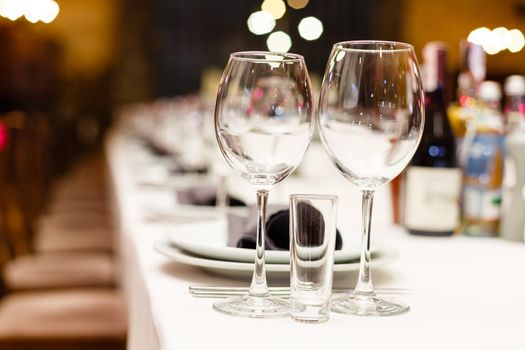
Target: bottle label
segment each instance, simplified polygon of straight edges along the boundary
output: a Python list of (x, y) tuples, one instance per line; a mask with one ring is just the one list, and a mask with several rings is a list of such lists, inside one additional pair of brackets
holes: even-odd
[(501, 211), (501, 201), (502, 197), (501, 190), (490, 190), (482, 187), (470, 186), (465, 186), (464, 191), (464, 214), (466, 219), (485, 221), (495, 221), (499, 220)]
[(461, 170), (457, 168), (437, 168), (410, 166), (407, 170), (405, 199), (405, 226), (410, 229), (435, 232), (442, 231), (453, 231), (459, 226), (460, 218), (459, 204), (462, 176)]
[(483, 222), (492, 221), (499, 221), (501, 213), (503, 172), (504, 161), (503, 157), (504, 147), (504, 139), (502, 135), (487, 133), (479, 133), (473, 139), (468, 149), (467, 156), (468, 156), (465, 169), (465, 184), (463, 192), (463, 212), (466, 220)]

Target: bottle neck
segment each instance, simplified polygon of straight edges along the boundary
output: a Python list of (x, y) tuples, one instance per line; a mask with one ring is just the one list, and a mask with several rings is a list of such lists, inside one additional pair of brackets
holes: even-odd
[(435, 103), (442, 103), (447, 104), (448, 100), (446, 97), (448, 92), (447, 79), (448, 72), (447, 67), (447, 51), (445, 47), (436, 43), (429, 43), (424, 49), (423, 54), (425, 62), (424, 66), (423, 85), (426, 95), (432, 97), (435, 101)]
[(505, 108), (505, 112), (517, 112), (522, 114), (525, 115), (525, 96), (519, 95), (515, 95), (517, 96), (507, 96), (506, 99)]
[(425, 123), (425, 130), (427, 133), (431, 133), (438, 138), (444, 137), (444, 135), (452, 135), (451, 129), (447, 115), (447, 100), (444, 92), (442, 88), (438, 88), (434, 90), (425, 92), (425, 105), (427, 121)]
[(439, 86), (439, 87), (431, 91), (425, 91), (425, 104), (427, 108), (431, 107), (431, 106), (435, 109), (446, 110), (448, 103), (445, 92), (443, 88)]

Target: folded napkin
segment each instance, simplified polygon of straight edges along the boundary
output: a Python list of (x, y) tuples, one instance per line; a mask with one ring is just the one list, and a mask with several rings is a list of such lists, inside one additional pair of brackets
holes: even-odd
[(175, 163), (170, 170), (171, 173), (176, 175), (191, 174), (207, 174), (209, 170), (208, 171), (208, 167), (204, 166), (191, 167), (185, 166), (179, 163), (180, 162), (175, 162)]
[(168, 149), (157, 143), (151, 140), (147, 139), (143, 139), (144, 144), (147, 149), (153, 154), (156, 156), (163, 157), (173, 156), (173, 153), (168, 150)]
[(144, 139), (143, 141), (146, 148), (154, 155), (158, 157), (166, 158), (170, 158), (173, 163), (170, 168), (170, 173), (178, 175), (185, 174), (207, 174), (209, 170), (207, 165), (203, 164), (199, 161), (195, 162), (189, 162), (183, 160), (181, 155), (174, 152), (161, 144), (148, 139)]
[[(290, 218), (290, 211), (282, 206), (269, 206), (267, 209), (265, 244), (265, 250), (289, 250), (290, 240), (289, 228)], [(251, 206), (250, 214), (244, 217), (234, 214), (229, 214), (228, 218), (229, 240), (228, 245), (240, 248), (256, 249), (256, 226), (255, 226), (257, 215), (256, 208)], [(310, 207), (302, 211), (306, 217), (303, 224), (311, 226), (311, 230), (320, 229), (320, 225), (324, 225), (321, 214), (314, 208)], [(339, 230), (336, 230), (336, 250), (342, 249), (343, 242)], [(305, 238), (299, 237), (299, 241), (305, 242)], [(306, 232), (310, 230), (300, 230)], [(310, 243), (315, 245), (315, 241)]]
[[(217, 192), (216, 187), (212, 186), (199, 186), (177, 191), (177, 202), (181, 204), (203, 206), (215, 206), (217, 201), (216, 192)], [(227, 202), (229, 207), (236, 207), (247, 206), (242, 200), (228, 195)]]

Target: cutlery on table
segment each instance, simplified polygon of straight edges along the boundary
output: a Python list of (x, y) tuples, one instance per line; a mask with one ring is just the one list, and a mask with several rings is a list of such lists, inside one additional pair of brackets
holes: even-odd
[[(230, 287), (216, 286), (192, 285), (188, 288), (191, 295), (195, 297), (210, 298), (222, 298), (234, 296), (243, 295), (248, 292), (249, 288), (247, 287)], [(282, 297), (289, 297), (290, 293), (290, 287), (269, 287), (268, 289), (271, 295)], [(382, 294), (410, 294), (412, 290), (404, 288), (375, 288)], [(349, 292), (353, 289), (351, 288), (336, 288), (331, 291), (335, 294), (341, 294)]]

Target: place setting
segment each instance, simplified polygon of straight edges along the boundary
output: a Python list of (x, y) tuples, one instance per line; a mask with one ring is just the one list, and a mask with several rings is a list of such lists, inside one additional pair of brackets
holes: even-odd
[[(155, 249), (176, 261), (222, 274), (244, 275), (253, 272), (249, 289), (233, 288), (234, 296), (214, 303), (213, 308), (220, 313), (251, 318), (271, 318), (291, 315), (296, 320), (306, 322), (322, 322), (328, 320), (330, 311), (365, 316), (381, 316), (401, 314), (410, 310), (408, 305), (385, 300), (376, 295), (371, 277), (371, 266), (379, 266), (396, 258), (396, 251), (380, 245), (371, 245), (371, 222), (374, 191), (395, 177), (406, 167), (418, 146), (424, 126), (423, 92), (415, 55), (412, 46), (403, 43), (376, 41), (357, 41), (336, 43), (329, 58), (317, 110), (305, 62), (301, 55), (269, 52), (239, 52), (231, 54), (219, 85), (214, 119), (216, 136), (220, 151), (231, 168), (251, 185), (256, 195), (256, 205), (240, 216), (230, 214), (215, 222), (176, 226)], [(306, 153), (316, 127), (324, 148), (337, 170), (362, 193), (362, 227), (360, 236), (337, 230), (337, 196), (330, 194), (291, 194), (288, 208), (269, 208), (267, 204), (271, 189), (290, 175), (298, 166)], [(358, 270), (357, 286), (344, 294), (332, 298), (333, 276)], [(208, 286), (190, 286), (190, 292), (196, 296), (226, 296), (231, 289)], [(290, 277), (290, 287), (286, 289), (268, 289), (267, 275), (277, 274)], [(283, 299), (274, 293), (284, 293), (290, 296), (290, 300)]]
[(139, 188), (152, 189), (178, 190), (201, 184), (213, 184), (215, 175), (218, 175), (217, 162), (218, 152), (216, 148), (212, 125), (213, 111), (198, 96), (187, 96), (162, 99), (152, 104), (137, 104), (123, 108), (119, 111), (118, 115), (125, 127), (124, 131), (129, 135), (128, 142), (134, 158), (130, 163), (130, 168), (136, 175), (136, 183)]
[[(210, 272), (234, 279), (244, 279), (251, 276), (253, 269), (253, 264), (256, 242), (256, 236), (254, 219), (256, 214), (254, 206), (245, 209), (244, 213), (233, 213), (227, 214), (227, 218), (214, 216), (200, 216), (188, 217), (188, 223), (180, 223), (175, 227), (167, 229), (166, 238), (156, 244), (155, 249), (164, 255), (178, 262), (198, 267)], [(281, 209), (270, 215), (266, 223), (265, 246), (265, 261), (266, 271), (270, 277), (282, 280), (289, 277), (290, 268), (289, 235), (289, 209)], [(346, 271), (358, 271), (360, 254), (360, 237), (357, 232), (353, 233), (345, 231), (341, 233), (337, 230), (334, 258), (334, 273), (343, 278)], [(374, 266), (381, 266), (397, 258), (398, 253), (396, 249), (386, 246), (379, 241), (374, 244), (371, 253), (374, 257)]]

